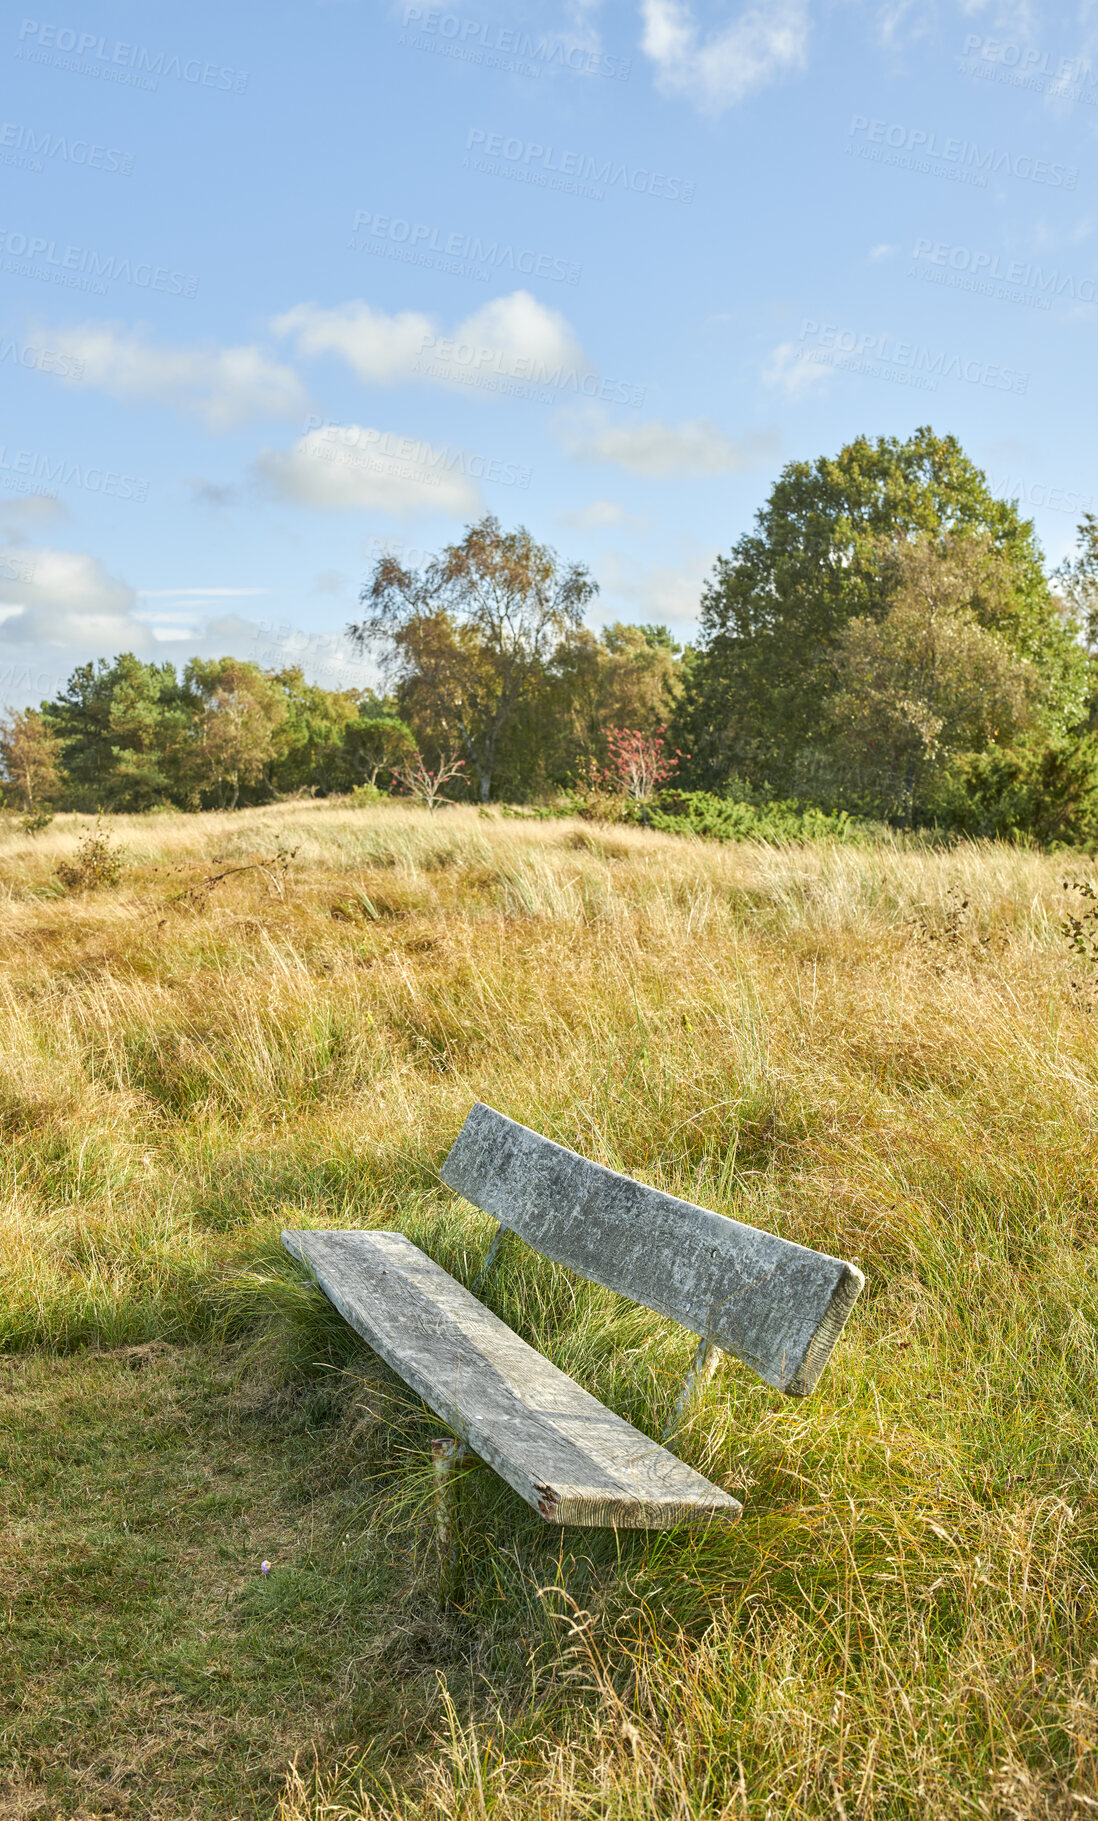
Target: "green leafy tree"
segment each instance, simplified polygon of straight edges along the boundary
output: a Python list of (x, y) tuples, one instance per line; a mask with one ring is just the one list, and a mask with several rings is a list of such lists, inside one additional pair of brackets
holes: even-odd
[(406, 570), (394, 555), (380, 558), (360, 597), (366, 616), (347, 630), (356, 647), (376, 649), (396, 682), (399, 705), (422, 736), (426, 735), (437, 750), (456, 744), (472, 768), (481, 800), (489, 800), (502, 737), (539, 691), (560, 644), (575, 632), (596, 586), (583, 565), (563, 565), (550, 547), (537, 544), (523, 527), (504, 533), (497, 519), (489, 515), (468, 529), (462, 542), (447, 546), (420, 572)]
[(393, 778), (400, 769), (413, 762), (416, 752), (415, 736), (405, 722), (397, 716), (372, 713), (365, 703), (358, 717), (347, 725), (344, 742), (348, 768), (353, 781), (376, 787), (379, 776), (386, 773)]
[(354, 691), (329, 691), (307, 682), (299, 666), (280, 670), (273, 679), (284, 693), (285, 713), (275, 732), (272, 757), (264, 771), (270, 790), (281, 793), (312, 789), (322, 795), (348, 789), (355, 780), (349, 737), (361, 714), (360, 698)]
[(160, 801), (182, 801), (186, 792), (183, 776), (193, 706), (171, 663), (148, 664), (129, 652), (78, 667), (57, 697), (40, 708), (45, 725), (60, 744), (68, 806), (87, 809), (143, 810)]
[(191, 659), (185, 670), (185, 684), (196, 705), (187, 768), (191, 785), (201, 793), (214, 796), (220, 807), (237, 808), (243, 788), (258, 782), (275, 757), (277, 733), (287, 715), (286, 693), (278, 680), (248, 661), (228, 657), (216, 660)]
[(571, 722), (586, 754), (601, 763), (606, 754), (607, 729), (620, 726), (650, 732), (665, 725), (676, 702), (678, 691), (678, 660), (680, 651), (665, 627), (615, 623), (602, 629), (596, 640), (588, 633), (561, 654), (560, 671), (570, 698)]
[(1090, 654), (1098, 654), (1098, 516), (1087, 512), (1078, 528), (1079, 547), (1075, 555), (1061, 564), (1054, 577), (1079, 628)]
[(1019, 656), (996, 627), (1013, 610), (1009, 570), (984, 536), (949, 534), (944, 538), (893, 539), (880, 553), (889, 604), (880, 619), (861, 614), (849, 620), (838, 635), (834, 687), (825, 706), (835, 730), (836, 756), (849, 762), (843, 795), (861, 808), (909, 823), (928, 810), (935, 784), (958, 752), (977, 752), (994, 743), (1010, 744), (1026, 726), (1039, 699), (1039, 680), (1033, 663)]
[(690, 780), (717, 789), (737, 774), (758, 787), (789, 794), (809, 789), (828, 730), (828, 702), (842, 630), (855, 618), (880, 619), (888, 609), (889, 583), (882, 539), (983, 533), (1009, 578), (1009, 600), (997, 617), (997, 634), (1038, 670), (1051, 716), (1065, 726), (1078, 718), (1086, 686), (1081, 653), (1049, 590), (1031, 523), (1022, 520), (1014, 503), (997, 500), (955, 439), (923, 427), (904, 441), (858, 437), (835, 456), (790, 464), (783, 470), (755, 524), (719, 562), (702, 598), (702, 647), (694, 657), (671, 738), (691, 753)]
[(583, 626), (562, 642), (502, 742), (498, 753), (497, 770), (504, 792), (517, 801), (567, 787), (581, 773), (607, 764), (609, 729), (624, 726), (651, 733), (669, 721), (679, 690), (680, 650), (665, 627), (629, 625), (617, 622), (595, 633)]

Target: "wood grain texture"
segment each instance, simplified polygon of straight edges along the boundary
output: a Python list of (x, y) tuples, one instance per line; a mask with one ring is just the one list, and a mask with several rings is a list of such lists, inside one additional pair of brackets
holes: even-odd
[(442, 1180), (521, 1237), (543, 1255), (678, 1322), (753, 1368), (767, 1383), (791, 1395), (805, 1395), (814, 1388), (865, 1280), (858, 1267), (675, 1198), (587, 1160), (477, 1102), (443, 1165)]
[(600, 1403), (530, 1346), (399, 1232), (347, 1231), (284, 1231), (282, 1245), (310, 1268), (334, 1307), (445, 1423), (549, 1522), (650, 1529), (740, 1516), (741, 1504)]

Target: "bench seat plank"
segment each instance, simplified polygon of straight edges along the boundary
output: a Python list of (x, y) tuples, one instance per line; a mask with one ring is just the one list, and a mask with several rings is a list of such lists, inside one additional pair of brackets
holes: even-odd
[(753, 1368), (769, 1384), (791, 1395), (805, 1395), (814, 1388), (865, 1280), (856, 1266), (687, 1202), (590, 1161), (478, 1102), (474, 1105), (439, 1173), (444, 1182), (549, 1258), (676, 1321)]
[(604, 1406), (530, 1346), (401, 1233), (381, 1231), (284, 1231), (282, 1245), (307, 1265), (336, 1309), (426, 1404), (543, 1517), (554, 1523), (647, 1529), (740, 1516), (740, 1503)]

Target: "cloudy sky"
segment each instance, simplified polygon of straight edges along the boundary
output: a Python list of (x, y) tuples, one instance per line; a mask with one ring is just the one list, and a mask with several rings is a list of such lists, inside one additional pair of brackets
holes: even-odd
[(395, 7), (353, 0), (259, 6), (100, 6), (7, 21), (0, 33), (7, 74), (0, 124), (0, 386), (0, 702), (51, 695), (76, 663), (124, 649), (176, 659), (231, 651), (273, 666), (296, 661), (329, 687), (363, 682), (340, 636), (373, 561), (390, 548), (415, 563), (487, 510), (588, 563), (602, 586), (595, 618), (661, 620), (688, 636), (705, 573), (749, 523), (784, 461), (832, 452), (855, 433), (955, 432), (1001, 493), (1022, 499), (1054, 561), (1097, 496), (1092, 418), (1098, 300), (1098, 207), (1092, 182), (1098, 117), (1098, 43), (1085, 6), (906, 0), (623, 0)]

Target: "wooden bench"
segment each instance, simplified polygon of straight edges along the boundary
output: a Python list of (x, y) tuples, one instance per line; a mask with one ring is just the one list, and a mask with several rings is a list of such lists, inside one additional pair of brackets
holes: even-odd
[[(599, 1402), (527, 1343), (401, 1233), (381, 1231), (284, 1231), (282, 1245), (307, 1266), (334, 1307), (459, 1438), (432, 1444), (443, 1500), (447, 1472), (466, 1447), (493, 1468), (550, 1523), (650, 1528), (738, 1518), (740, 1503)], [(698, 1351), (664, 1441), (670, 1440), (699, 1384), (724, 1352), (733, 1354), (776, 1388), (798, 1397), (812, 1390), (865, 1281), (856, 1267), (662, 1193), (592, 1162), (477, 1102), (440, 1171), (443, 1181), (500, 1223), (476, 1286), (480, 1287), (507, 1231), (517, 1234), (539, 1253), (682, 1324), (700, 1337)], [(440, 1523), (445, 1546), (450, 1521), (442, 1504)]]

